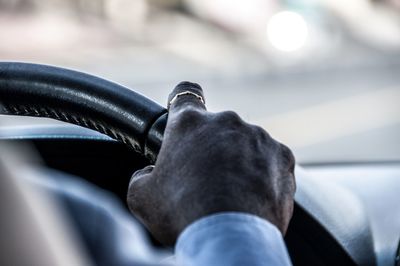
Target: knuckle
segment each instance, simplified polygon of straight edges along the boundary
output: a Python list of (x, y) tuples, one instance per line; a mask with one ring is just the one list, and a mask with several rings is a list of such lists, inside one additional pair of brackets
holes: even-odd
[(273, 139), (267, 131), (263, 128), (259, 126), (255, 125), (251, 125), (252, 132), (258, 141), (263, 145), (268, 148), (267, 149), (271, 151), (275, 151), (279, 149), (278, 144), (278, 142)]
[(283, 154), (287, 157), (288, 157), (289, 160), (294, 162), (295, 160), (294, 154), (293, 153), (289, 147), (281, 143), (280, 145), (281, 145), (282, 154)]
[(218, 113), (216, 117), (218, 122), (221, 122), (236, 125), (244, 125), (244, 123), (243, 121), (237, 113), (233, 111), (224, 111), (219, 113)]
[(201, 111), (191, 106), (188, 106), (183, 109), (179, 111), (177, 115), (179, 121), (180, 120), (184, 121), (187, 120), (196, 120), (200, 118), (201, 116)]
[(290, 148), (283, 144), (280, 144), (281, 153), (284, 160), (284, 162), (288, 168), (291, 173), (295, 172), (294, 171), (295, 163), (295, 157), (293, 153)]
[(175, 122), (176, 126), (180, 128), (184, 128), (192, 126), (197, 124), (202, 118), (202, 114), (201, 110), (198, 109), (191, 106), (188, 106), (183, 109), (179, 111), (175, 114)]
[(229, 111), (224, 111), (219, 113), (219, 115), (220, 119), (233, 120), (241, 120), (241, 119), (237, 113), (233, 111), (227, 110)]
[(268, 132), (263, 128), (259, 126), (255, 125), (252, 125), (252, 129), (255, 131), (257, 135), (264, 139), (271, 140), (269, 139), (273, 139), (272, 138)]

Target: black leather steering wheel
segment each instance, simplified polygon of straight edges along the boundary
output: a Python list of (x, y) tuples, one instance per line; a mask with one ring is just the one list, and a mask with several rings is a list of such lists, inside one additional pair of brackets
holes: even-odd
[(0, 114), (41, 117), (46, 117), (74, 124), (95, 130), (121, 142), (147, 157), (150, 161), (154, 162), (160, 148), (167, 119), (167, 110), (145, 97), (133, 91), (115, 83), (93, 76), (79, 72), (56, 67), (35, 64), (6, 62), (1, 62), (0, 67)]

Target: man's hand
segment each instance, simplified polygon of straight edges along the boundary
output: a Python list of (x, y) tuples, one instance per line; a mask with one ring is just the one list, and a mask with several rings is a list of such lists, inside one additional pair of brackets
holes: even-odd
[[(128, 204), (132, 213), (141, 220), (154, 236), (165, 245), (172, 245), (185, 227), (198, 219), (211, 214), (230, 211), (250, 213), (263, 218), (275, 225), (284, 234), (287, 229), (293, 210), (295, 186), (294, 171), (295, 159), (290, 149), (271, 138), (262, 128), (245, 123), (235, 112), (210, 113), (206, 111), (204, 104), (194, 95), (181, 95), (170, 105), (168, 121), (161, 149), (154, 167), (149, 166), (135, 173), (130, 184), (128, 194)], [(203, 97), (203, 92), (199, 85), (187, 82), (183, 82), (178, 85), (170, 95), (169, 101), (179, 92), (190, 91)]]

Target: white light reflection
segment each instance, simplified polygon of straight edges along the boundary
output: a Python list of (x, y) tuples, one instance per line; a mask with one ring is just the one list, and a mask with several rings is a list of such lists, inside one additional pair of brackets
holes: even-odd
[(289, 52), (295, 51), (303, 47), (306, 42), (308, 35), (308, 29), (307, 24), (305, 20), (302, 16), (297, 13), (290, 11), (282, 11), (272, 16), (268, 22), (267, 27), (267, 35), (269, 40), (273, 47), (277, 49), (282, 51)]

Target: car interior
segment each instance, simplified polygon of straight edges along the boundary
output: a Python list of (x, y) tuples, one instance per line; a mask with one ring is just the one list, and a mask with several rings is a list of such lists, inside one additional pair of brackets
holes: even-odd
[[(154, 162), (162, 142), (162, 137), (167, 117), (167, 110), (144, 96), (122, 86), (94, 76), (58, 67), (14, 62), (8, 63), (1, 62), (0, 67), (0, 113), (4, 115), (45, 117), (62, 121), (67, 123), (42, 126), (14, 127), (2, 128), (0, 132), (1, 143), (25, 143), (34, 146), (41, 156), (46, 166), (80, 177), (114, 194), (125, 202), (127, 186), (134, 171)], [(295, 211), (285, 239), (293, 265), (394, 265), (399, 262), (400, 212), (400, 162), (364, 162), (360, 163), (313, 163), (296, 165), (296, 178), (297, 186)]]
[[(75, 176), (111, 193), (126, 207), (127, 188), (132, 175), (135, 171), (155, 162), (161, 145), (168, 115), (166, 100), (173, 87), (181, 81), (196, 82), (203, 87), (207, 110), (214, 112), (233, 110), (245, 121), (262, 127), (275, 139), (291, 148), (296, 159), (295, 175), (297, 187), (294, 212), (285, 240), (293, 265), (359, 265), (400, 266), (400, 0), (394, 0), (140, 0), (0, 0), (0, 144), (23, 144), (36, 150), (44, 166)], [(161, 246), (153, 238), (154, 246)]]

